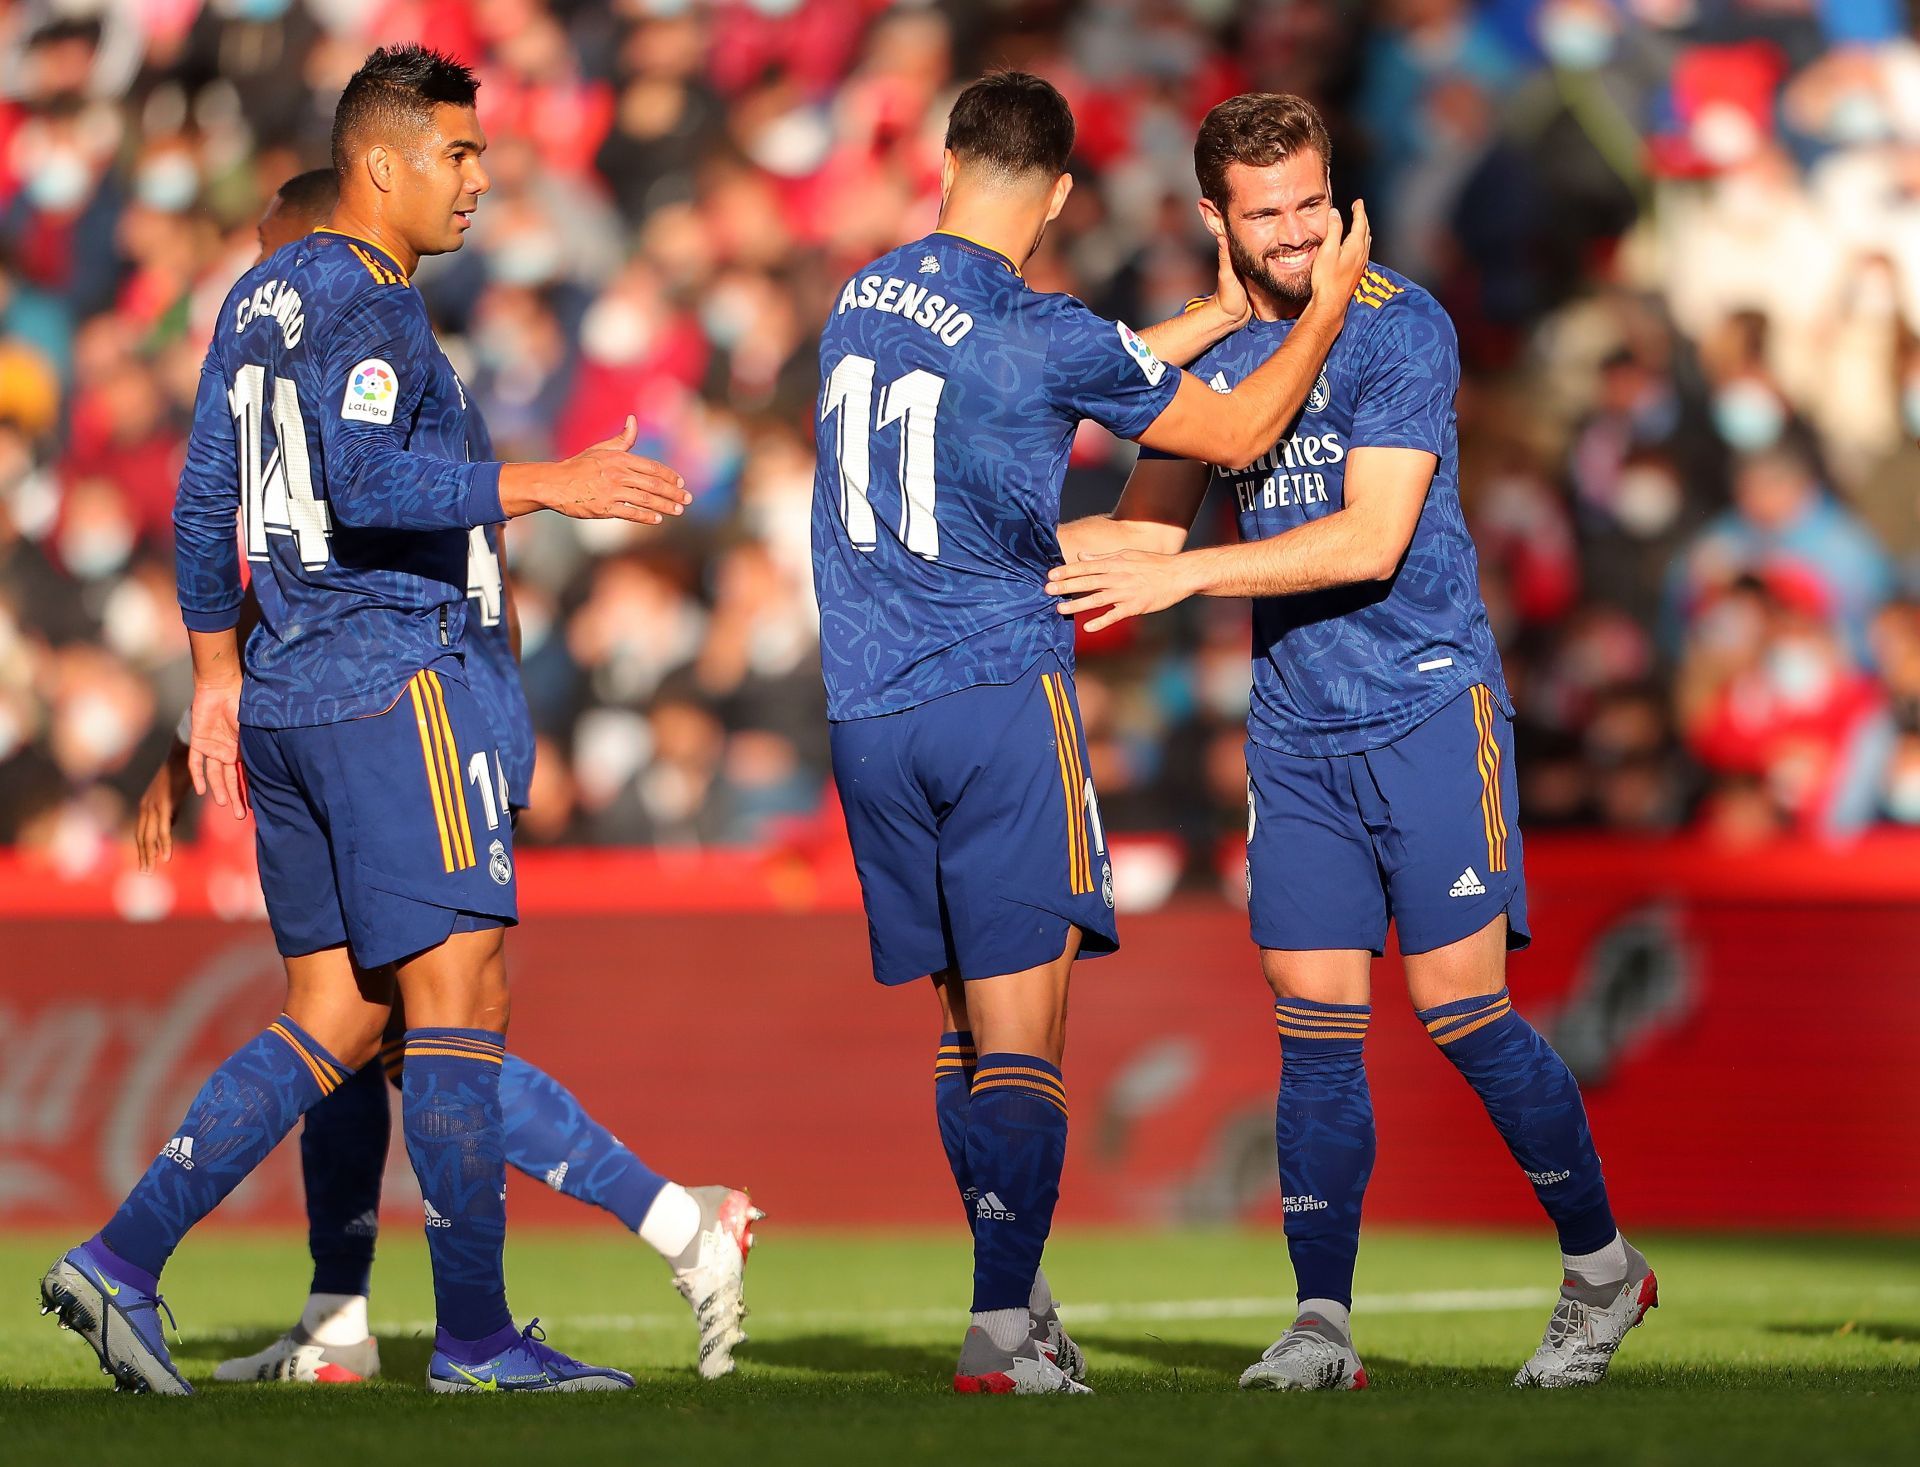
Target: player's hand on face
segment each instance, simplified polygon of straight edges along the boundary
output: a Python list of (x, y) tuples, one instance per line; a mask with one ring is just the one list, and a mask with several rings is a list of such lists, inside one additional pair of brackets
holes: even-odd
[(680, 476), (667, 466), (629, 452), (637, 436), (637, 420), (629, 414), (621, 432), (586, 449), (561, 464), (567, 482), (551, 508), (570, 517), (586, 519), (620, 519), (657, 526), (667, 517), (680, 515), (691, 499)]
[(150, 872), (158, 863), (170, 861), (173, 850), (172, 830), (190, 784), (188, 747), (175, 740), (161, 767), (157, 770), (140, 799), (136, 815), (135, 838), (140, 870)]
[(241, 687), (237, 677), (230, 684), (195, 684), (191, 718), (191, 732), (187, 765), (195, 793), (211, 796), (217, 805), (230, 809), (236, 819), (243, 819), (249, 809), (240, 759), (238, 714)]
[(1070, 617), (1086, 610), (1099, 612), (1084, 628), (1092, 633), (1121, 621), (1166, 609), (1191, 596), (1193, 588), (1186, 582), (1182, 555), (1129, 550), (1103, 555), (1091, 555), (1053, 570), (1046, 585), (1047, 594), (1062, 598), (1057, 611)]
[(1251, 304), (1243, 283), (1238, 276), (1232, 264), (1228, 241), (1224, 232), (1216, 239), (1217, 264), (1215, 302), (1239, 326), (1251, 318)]
[(1355, 200), (1351, 228), (1344, 228), (1338, 209), (1330, 209), (1328, 231), (1315, 258), (1310, 275), (1314, 298), (1329, 297), (1343, 303), (1358, 286), (1366, 271), (1369, 260), (1371, 239), (1370, 226), (1364, 201)]

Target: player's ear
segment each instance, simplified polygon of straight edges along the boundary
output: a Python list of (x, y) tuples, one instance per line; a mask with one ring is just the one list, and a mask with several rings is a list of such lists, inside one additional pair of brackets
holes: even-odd
[(1203, 196), (1198, 201), (1197, 208), (1204, 225), (1215, 239), (1225, 238), (1227, 232), (1226, 219), (1212, 200)]
[(958, 161), (952, 149), (943, 149), (940, 177), (940, 191), (942, 208), (944, 208), (955, 182), (959, 169)]
[(392, 152), (385, 145), (377, 144), (369, 148), (365, 158), (365, 168), (370, 179), (381, 192), (388, 192), (392, 189), (396, 161)]
[(1063, 173), (1055, 182), (1049, 202), (1048, 212), (1046, 218), (1049, 223), (1059, 216), (1072, 190), (1073, 179), (1070, 173)]

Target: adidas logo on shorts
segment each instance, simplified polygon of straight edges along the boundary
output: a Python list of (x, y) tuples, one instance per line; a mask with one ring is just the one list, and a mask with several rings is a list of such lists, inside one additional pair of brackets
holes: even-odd
[(1469, 865), (1450, 888), (1449, 896), (1457, 898), (1482, 895), (1486, 893), (1487, 887), (1473, 868)]

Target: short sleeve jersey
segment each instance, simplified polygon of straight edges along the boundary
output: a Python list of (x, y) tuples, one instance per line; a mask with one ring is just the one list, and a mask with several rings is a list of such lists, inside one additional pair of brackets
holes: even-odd
[[(204, 363), (175, 513), (179, 598), (189, 629), (218, 630), (233, 626), (242, 593), (236, 554), (248, 559), (262, 617), (246, 648), (241, 721), (263, 727), (303, 726), (362, 716), (390, 706), (414, 672), (430, 665), (456, 672), (469, 581), (465, 508), (491, 495), (496, 519), (498, 466), (468, 461), (468, 411), (463, 388), (432, 333), (423, 303), (393, 260), (371, 243), (323, 230), (287, 245), (243, 276), (222, 306)], [(354, 474), (353, 465), (392, 449), (404, 450), (405, 473)], [(232, 508), (237, 493), (240, 514), (237, 552)]]
[[(1271, 538), (1343, 508), (1345, 469), (1354, 448), (1414, 448), (1436, 456), (1435, 472), (1405, 559), (1391, 579), (1295, 596), (1257, 598), (1253, 605), (1253, 693), (1248, 732), (1256, 743), (1291, 755), (1325, 758), (1393, 743), (1475, 683), (1486, 684), (1512, 712), (1479, 586), (1477, 557), (1460, 504), (1455, 399), (1459, 382), (1458, 349), (1450, 318), (1428, 292), (1394, 271), (1374, 266), (1357, 289), (1343, 328), (1300, 414), (1275, 446), (1244, 470), (1213, 469), (1213, 481), (1234, 494), (1242, 540)], [(1190, 369), (1217, 391), (1228, 392), (1279, 349), (1294, 323), (1253, 321), (1206, 352)]]
[(1032, 291), (1004, 255), (943, 231), (898, 248), (859, 271), (840, 290), (821, 338), (816, 471), (812, 517), (814, 575), (830, 719), (841, 721), (896, 712), (972, 685), (1014, 682), (1045, 653), (1071, 662), (1073, 626), (1043, 589), (1060, 553), (1056, 533), (1061, 487), (1074, 434), (1083, 418), (1130, 439), (1146, 429), (1173, 398), (1180, 378), (1123, 325), (1101, 318), (1073, 297)]
[[(475, 526), (468, 533), (466, 630), (463, 648), (467, 681), (489, 716), (507, 788), (503, 806), (525, 807), (534, 765), (534, 730), (506, 615), (506, 585), (500, 525)], [(494, 449), (483, 418), (476, 408), (468, 411), (469, 453), (475, 462), (491, 461)]]

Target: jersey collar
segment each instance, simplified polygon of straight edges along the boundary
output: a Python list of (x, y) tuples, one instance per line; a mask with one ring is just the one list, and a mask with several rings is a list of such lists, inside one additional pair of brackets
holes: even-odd
[(986, 254), (1000, 264), (1017, 278), (1023, 278), (1021, 269), (1011, 258), (1001, 251), (957, 231), (946, 229), (936, 229), (935, 235), (960, 242)]
[[(382, 279), (382, 283), (410, 284), (408, 274), (388, 250), (372, 241), (329, 226), (319, 226), (312, 232), (337, 237), (348, 242), (349, 246), (376, 278), (381, 278), (383, 273), (389, 273), (395, 277), (394, 282)], [(367, 250), (378, 256), (378, 260), (369, 260)]]

